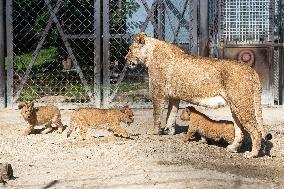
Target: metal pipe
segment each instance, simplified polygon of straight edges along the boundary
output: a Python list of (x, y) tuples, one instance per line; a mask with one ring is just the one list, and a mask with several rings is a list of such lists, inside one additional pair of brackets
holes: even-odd
[(199, 55), (202, 56), (208, 56), (209, 54), (209, 34), (208, 19), (209, 9), (208, 11), (209, 5), (209, 4), (208, 0), (200, 0), (200, 7), (199, 11), (200, 19), (200, 32), (199, 49)]
[(5, 26), (4, 19), (4, 1), (2, 0), (0, 0), (0, 108), (4, 108), (6, 105), (6, 98), (5, 91), (6, 93), (5, 86), (5, 49), (5, 34), (4, 30)]

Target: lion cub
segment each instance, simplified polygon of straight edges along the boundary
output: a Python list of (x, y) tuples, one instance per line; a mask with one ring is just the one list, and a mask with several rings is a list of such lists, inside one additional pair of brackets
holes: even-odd
[(35, 126), (45, 124), (46, 129), (41, 132), (44, 134), (48, 133), (53, 130), (52, 129), (52, 123), (56, 125), (57, 129), (57, 132), (61, 134), (63, 130), (63, 125), (61, 121), (61, 116), (60, 112), (58, 108), (54, 106), (46, 106), (34, 107), (34, 103), (27, 103), (23, 104), (20, 104), (18, 107), (22, 116), (28, 124), (27, 129), (21, 134), (24, 136), (31, 134)]
[(234, 127), (234, 123), (230, 121), (220, 120), (222, 121), (216, 121), (211, 119), (203, 114), (199, 112), (193, 107), (187, 107), (181, 111), (181, 115), (180, 116), (181, 120), (189, 120), (189, 128), (187, 133), (183, 137), (183, 141), (185, 142), (193, 138), (191, 137), (196, 133), (200, 134), (202, 141), (202, 142), (206, 142), (206, 138), (215, 140), (213, 141), (218, 141), (222, 139), (223, 139), (230, 144), (232, 144), (234, 140), (234, 131), (235, 133)]
[(127, 138), (129, 137), (129, 134), (124, 129), (120, 127), (120, 122), (123, 122), (129, 125), (134, 122), (134, 115), (132, 110), (127, 107), (119, 109), (103, 109), (87, 108), (79, 109), (73, 113), (70, 123), (70, 128), (67, 134), (68, 138), (72, 132), (75, 128), (79, 127), (80, 131), (80, 136), (82, 140), (86, 139), (86, 135), (87, 129), (88, 127), (92, 127), (98, 129), (107, 129), (108, 131), (115, 132)]

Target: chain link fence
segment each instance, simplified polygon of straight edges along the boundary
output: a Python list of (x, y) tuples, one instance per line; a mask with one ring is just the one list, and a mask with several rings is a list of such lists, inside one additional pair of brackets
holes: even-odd
[[(204, 13), (200, 12), (200, 0), (33, 0), (6, 0), (7, 56), (5, 63), (7, 71), (7, 95), (8, 105), (12, 106), (20, 102), (34, 101), (41, 103), (60, 103), (65, 105), (108, 107), (128, 104), (135, 107), (149, 106), (151, 102), (148, 86), (148, 75), (146, 66), (140, 65), (133, 69), (129, 69), (124, 58), (135, 34), (142, 31), (153, 37), (178, 45), (187, 52), (198, 55), (199, 51), (201, 30), (199, 24)], [(260, 1), (238, 1), (239, 5), (234, 1), (208, 0), (208, 43), (206, 47), (211, 57), (222, 57), (220, 50), (221, 40), (238, 38), (240, 26), (235, 24), (243, 23), (247, 24), (241, 32), (249, 33), (252, 27), (255, 31), (258, 24), (252, 24), (244, 18), (240, 23), (232, 17), (239, 15), (233, 12), (226, 16), (227, 22), (224, 18), (224, 11), (232, 11), (231, 7), (252, 5), (257, 7), (256, 12), (251, 12), (250, 16), (265, 14), (265, 18), (272, 15), (267, 15), (267, 11), (261, 12)], [(261, 22), (261, 27), (265, 28), (269, 27), (268, 32), (272, 31), (270, 24)], [(265, 10), (269, 9), (270, 0), (263, 0), (266, 6)], [(272, 37), (266, 33), (261, 33), (268, 38)], [(275, 71), (280, 74), (279, 69)]]
[(84, 1), (50, 0), (38, 0), (34, 1), (24, 0), (7, 0), (8, 5), (7, 7), (8, 27), (11, 33), (7, 34), (9, 39), (8, 48), (8, 62), (8, 77), (12, 78), (8, 87), (8, 101), (11, 103), (31, 101), (46, 103), (46, 102), (71, 103), (84, 103), (95, 102), (98, 95), (93, 94), (100, 93), (95, 86), (97, 81), (93, 74), (97, 73), (95, 68), (98, 63), (96, 59), (97, 54), (96, 41), (100, 38), (97, 34), (95, 24), (100, 18), (96, 16), (95, 1), (93, 0)]

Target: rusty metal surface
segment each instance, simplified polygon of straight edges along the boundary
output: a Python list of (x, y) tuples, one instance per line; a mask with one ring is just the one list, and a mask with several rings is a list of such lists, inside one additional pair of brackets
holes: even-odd
[(225, 47), (223, 50), (223, 58), (227, 59), (242, 60), (244, 60), (242, 62), (247, 64), (249, 65), (256, 70), (260, 77), (262, 85), (262, 103), (272, 105), (273, 103), (272, 83), (271, 77), (273, 73), (272, 70), (273, 59), (272, 58), (273, 52), (271, 48), (258, 46), (260, 47), (248, 47), (231, 46), (229, 47)]

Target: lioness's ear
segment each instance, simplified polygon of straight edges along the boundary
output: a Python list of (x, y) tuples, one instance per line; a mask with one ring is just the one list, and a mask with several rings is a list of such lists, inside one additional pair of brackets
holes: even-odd
[(25, 105), (26, 104), (19, 104), (18, 107), (18, 109), (22, 109)]
[(141, 33), (138, 33), (134, 40), (136, 43), (141, 44), (145, 44), (145, 40), (146, 34), (143, 32), (139, 32)]

